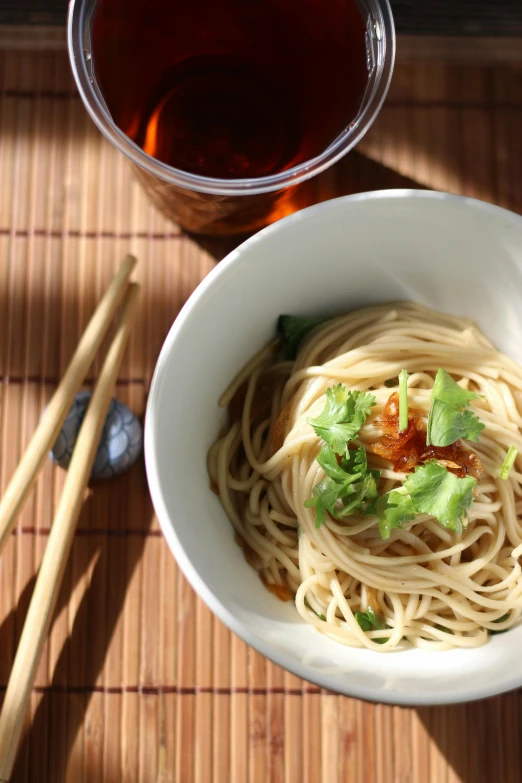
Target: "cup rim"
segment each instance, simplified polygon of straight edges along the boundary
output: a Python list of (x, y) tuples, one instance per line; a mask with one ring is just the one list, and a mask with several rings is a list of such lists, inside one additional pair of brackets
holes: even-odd
[(335, 163), (357, 144), (372, 125), (380, 110), (388, 92), (394, 68), (396, 45), (395, 27), (389, 0), (371, 0), (377, 7), (380, 17), (377, 21), (382, 32), (383, 58), (369, 100), (355, 120), (318, 156), (277, 174), (258, 178), (227, 179), (206, 177), (182, 171), (157, 160), (146, 153), (114, 124), (106, 108), (93, 88), (84, 56), (83, 35), (86, 11), (92, 11), (93, 5), (86, 0), (70, 0), (67, 25), (67, 43), (71, 67), (75, 81), (83, 102), (91, 118), (105, 137), (136, 165), (170, 184), (193, 191), (224, 196), (254, 195), (283, 189), (300, 183), (320, 173)]

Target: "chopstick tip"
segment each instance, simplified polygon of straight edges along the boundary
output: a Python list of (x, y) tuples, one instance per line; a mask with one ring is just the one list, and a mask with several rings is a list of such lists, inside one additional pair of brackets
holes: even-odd
[(125, 256), (121, 265), (123, 267), (127, 270), (127, 268), (129, 272), (133, 270), (136, 265), (138, 261), (137, 257), (130, 253), (125, 255)]

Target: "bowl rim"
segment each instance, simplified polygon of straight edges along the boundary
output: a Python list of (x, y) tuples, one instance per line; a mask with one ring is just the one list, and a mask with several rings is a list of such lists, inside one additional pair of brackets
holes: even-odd
[(155, 426), (158, 400), (170, 352), (189, 314), (217, 279), (226, 274), (252, 246), (262, 241), (268, 236), (293, 223), (299, 222), (305, 217), (326, 212), (339, 202), (350, 204), (363, 201), (410, 198), (454, 202), (519, 223), (522, 229), (522, 216), (502, 207), (477, 199), (441, 191), (410, 189), (390, 189), (353, 194), (325, 201), (294, 213), (266, 227), (242, 243), (215, 266), (199, 284), (186, 301), (174, 321), (162, 346), (153, 374), (146, 408), (144, 432), (144, 450), (146, 474), (152, 501), (161, 529), (173, 556), (193, 589), (219, 619), (242, 640), (274, 663), (304, 680), (332, 692), (371, 702), (403, 706), (431, 706), (469, 702), (506, 693), (522, 685), (522, 669), (518, 675), (513, 675), (500, 686), (494, 684), (478, 687), (471, 693), (430, 693), (427, 697), (421, 693), (381, 691), (350, 682), (349, 687), (343, 688), (341, 683), (326, 673), (315, 678), (306, 666), (282, 653), (278, 652), (260, 637), (252, 635), (226, 606), (216, 598), (184, 550), (164, 500), (159, 480), (155, 438)]

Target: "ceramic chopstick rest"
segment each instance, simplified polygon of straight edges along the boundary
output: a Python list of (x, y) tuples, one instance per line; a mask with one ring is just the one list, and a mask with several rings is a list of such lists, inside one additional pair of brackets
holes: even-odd
[[(113, 398), (107, 415), (92, 471), (91, 478), (96, 479), (109, 478), (124, 472), (132, 466), (141, 453), (143, 444), (143, 432), (141, 424), (133, 412), (123, 403)], [(59, 434), (50, 454), (52, 460), (61, 467), (68, 468), (76, 440), (91, 397), (91, 392), (84, 391), (78, 393)]]

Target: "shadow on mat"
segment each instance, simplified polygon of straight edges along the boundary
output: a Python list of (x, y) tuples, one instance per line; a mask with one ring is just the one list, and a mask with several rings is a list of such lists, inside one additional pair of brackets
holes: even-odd
[[(386, 189), (426, 189), (412, 180), (354, 150), (349, 153), (335, 165), (310, 181), (311, 190), (314, 203), (356, 193)], [(245, 234), (229, 237), (218, 237), (194, 235), (189, 235), (191, 239), (212, 256), (218, 262), (244, 241), (257, 232), (252, 232)]]
[[(520, 735), (522, 726), (520, 690), (501, 696), (467, 704), (436, 707), (417, 708), (416, 712), (427, 733), (455, 774), (455, 779), (463, 783), (490, 783), (497, 781), (504, 783), (518, 783), (522, 778), (522, 771), (520, 747)], [(438, 782), (440, 774), (436, 754), (432, 750), (430, 755), (426, 744), (427, 756), (418, 762), (424, 767), (418, 770), (420, 776), (417, 780)], [(416, 746), (416, 754), (421, 756), (422, 737)]]

